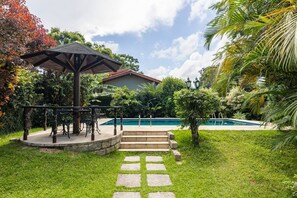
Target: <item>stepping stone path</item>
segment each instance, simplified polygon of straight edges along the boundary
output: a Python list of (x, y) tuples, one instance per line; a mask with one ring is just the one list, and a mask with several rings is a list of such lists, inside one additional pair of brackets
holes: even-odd
[(122, 164), (121, 169), (121, 170), (134, 171), (139, 171), (140, 169), (140, 163), (135, 163), (131, 164)]
[[(141, 175), (139, 172), (141, 167), (140, 164), (140, 156), (128, 156), (124, 158), (124, 162), (131, 162), (129, 163), (125, 163), (121, 165), (121, 171), (134, 171), (140, 174), (119, 174), (117, 179), (116, 186), (123, 186), (127, 188), (141, 187)], [(151, 187), (157, 187), (168, 186), (173, 185), (168, 174), (155, 174), (151, 173), (146, 175), (147, 179), (147, 185)], [(146, 171), (166, 171), (166, 167), (163, 163), (162, 164), (163, 160), (161, 156), (146, 156), (145, 160), (146, 162)], [(113, 198), (141, 198), (140, 192), (116, 192), (113, 194)], [(147, 196), (150, 198), (175, 198), (175, 194), (172, 192), (152, 192)]]

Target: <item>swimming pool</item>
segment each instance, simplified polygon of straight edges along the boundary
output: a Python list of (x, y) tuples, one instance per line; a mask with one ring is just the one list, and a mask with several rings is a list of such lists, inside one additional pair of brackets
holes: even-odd
[[(151, 126), (149, 125), (156, 126), (160, 126), (164, 125), (169, 126), (176, 126), (181, 125), (181, 123), (180, 119), (176, 118), (152, 118), (151, 120), (148, 118), (144, 118), (140, 119), (140, 125), (143, 126)], [(213, 126), (260, 126), (260, 124), (250, 122), (246, 121), (241, 121), (230, 119), (209, 119), (207, 123), (206, 123), (202, 125)], [(139, 119), (135, 118), (124, 118), (123, 121), (123, 125), (132, 126), (138, 126), (139, 124)], [(112, 119), (108, 121), (100, 125), (112, 125), (114, 124), (114, 120)], [(120, 124), (120, 119), (117, 119), (117, 124)]]

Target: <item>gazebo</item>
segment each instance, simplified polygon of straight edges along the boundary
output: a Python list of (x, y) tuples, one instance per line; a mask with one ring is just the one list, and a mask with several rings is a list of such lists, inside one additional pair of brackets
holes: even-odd
[(78, 43), (74, 41), (74, 43), (64, 45), (52, 48), (42, 51), (21, 56), (21, 58), (27, 61), (37, 67), (47, 70), (52, 70), (60, 72), (70, 72), (74, 73), (74, 81), (73, 88), (74, 92), (73, 99), (73, 133), (79, 134), (80, 126), (80, 115), (79, 111), (80, 107), (80, 75), (86, 73), (95, 74), (99, 73), (114, 72), (118, 70), (121, 66), (121, 63), (88, 47)]

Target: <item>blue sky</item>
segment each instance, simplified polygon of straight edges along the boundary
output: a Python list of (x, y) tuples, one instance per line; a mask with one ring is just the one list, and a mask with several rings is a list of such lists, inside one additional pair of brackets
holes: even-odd
[(54, 27), (58, 27), (62, 30), (74, 31), (78, 31), (84, 35), (88, 40), (104, 44), (116, 53), (120, 53), (129, 54), (138, 59), (140, 63), (140, 70), (146, 74), (156, 78), (161, 79), (167, 76), (172, 76), (182, 78), (194, 78), (199, 75), (198, 71), (207, 66), (211, 65), (213, 54), (227, 41), (217, 38), (209, 51), (204, 48), (204, 41), (203, 34), (206, 28), (206, 24), (214, 17), (214, 12), (207, 8), (219, 0), (111, 0), (107, 1), (101, 0), (37, 0), (27, 0), (27, 5), (31, 13), (39, 17), (46, 28)]

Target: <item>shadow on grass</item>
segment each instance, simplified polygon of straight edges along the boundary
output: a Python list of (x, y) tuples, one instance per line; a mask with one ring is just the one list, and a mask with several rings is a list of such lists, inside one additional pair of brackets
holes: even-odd
[(280, 172), (288, 176), (288, 177), (292, 177), (296, 173), (297, 167), (297, 155), (296, 148), (297, 150), (297, 145), (293, 144), (284, 145), (281, 147), (277, 148), (278, 144), (282, 143), (291, 132), (285, 131), (286, 132), (277, 131), (273, 131), (269, 132), (264, 133), (264, 135), (258, 135), (254, 140), (253, 144), (257, 146), (256, 148), (261, 149), (265, 151), (266, 149), (266, 152), (262, 152), (260, 156), (255, 150), (253, 153), (264, 162), (268, 164), (275, 169), (276, 172)]
[(188, 163), (193, 163), (193, 166), (198, 167), (207, 167), (211, 165), (219, 165), (219, 164), (224, 162), (226, 159), (223, 153), (218, 149), (216, 147), (208, 138), (207, 136), (201, 136), (201, 133), (200, 136), (200, 146), (194, 146), (191, 140), (191, 135), (190, 131), (186, 130), (182, 130), (180, 131), (174, 131), (176, 141), (178, 142), (178, 149), (182, 154), (182, 159)]
[(0, 194), (4, 197), (33, 197), (83, 197), (87, 195), (94, 197), (99, 194), (103, 197), (111, 197), (114, 190), (117, 176), (117, 172), (124, 157), (122, 153), (116, 152), (103, 156), (99, 156), (93, 153), (86, 152), (78, 153), (68, 151), (52, 152), (45, 153), (38, 148), (24, 146), (17, 143), (12, 142), (3, 144), (0, 148), (0, 179)]

